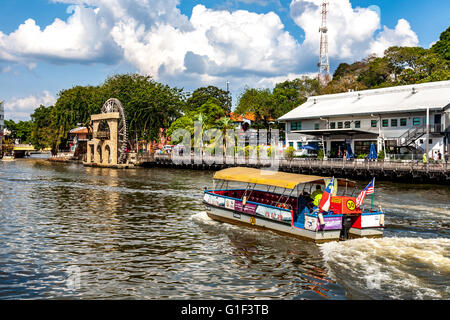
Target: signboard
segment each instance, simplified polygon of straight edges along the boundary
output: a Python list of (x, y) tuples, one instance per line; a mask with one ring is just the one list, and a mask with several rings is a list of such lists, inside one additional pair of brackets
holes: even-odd
[(325, 226), (319, 226), (319, 230), (340, 230), (342, 227), (342, 217), (340, 216), (327, 216), (329, 217), (324, 217)]
[(231, 199), (225, 199), (225, 208), (233, 210), (235, 209), (235, 200)]
[(307, 215), (305, 218), (305, 229), (313, 231), (316, 231), (318, 223), (318, 218), (309, 216)]

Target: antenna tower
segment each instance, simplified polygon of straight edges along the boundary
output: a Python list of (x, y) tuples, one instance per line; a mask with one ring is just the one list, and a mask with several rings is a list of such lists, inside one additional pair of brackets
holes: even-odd
[(327, 19), (327, 10), (328, 2), (323, 1), (322, 6), (322, 23), (319, 31), (321, 35), (320, 40), (320, 56), (318, 65), (319, 69), (318, 78), (320, 84), (324, 86), (328, 84), (331, 80), (329, 69), (328, 46), (328, 29), (326, 25)]

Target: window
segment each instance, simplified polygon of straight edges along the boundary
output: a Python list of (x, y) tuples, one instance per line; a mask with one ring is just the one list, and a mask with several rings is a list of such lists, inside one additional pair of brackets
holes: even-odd
[(291, 130), (300, 130), (302, 129), (301, 122), (292, 122), (291, 125)]
[(314, 130), (319, 130), (320, 128), (320, 124), (319, 123), (315, 123), (314, 126)]
[(297, 149), (300, 149), (302, 146), (302, 142), (297, 142)]
[(350, 126), (351, 122), (349, 121), (347, 121), (343, 124), (345, 124), (345, 128), (350, 128)]
[(421, 123), (421, 119), (417, 117), (416, 117), (414, 118), (413, 119), (413, 126), (419, 126)]
[(289, 142), (289, 146), (292, 147), (294, 146), (294, 143), (293, 142)]
[(338, 122), (338, 129), (342, 129), (343, 127), (343, 122)]
[(398, 119), (391, 119), (391, 127), (397, 127), (398, 125)]
[(331, 122), (330, 125), (330, 129), (336, 129), (336, 123), (335, 122)]
[(377, 127), (377, 120), (371, 120), (371, 127)]
[(401, 118), (400, 121), (400, 126), (407, 126), (407, 119), (405, 118)]
[(355, 128), (360, 128), (361, 126), (361, 121), (357, 120), (356, 122), (355, 120)]
[(423, 138), (422, 140), (421, 138), (419, 141), (420, 144), (423, 144), (424, 142)]
[(433, 142), (433, 140), (431, 139), (429, 139), (429, 144), (432, 144)]
[(382, 127), (388, 127), (389, 125), (389, 120), (387, 119), (383, 119), (382, 122)]

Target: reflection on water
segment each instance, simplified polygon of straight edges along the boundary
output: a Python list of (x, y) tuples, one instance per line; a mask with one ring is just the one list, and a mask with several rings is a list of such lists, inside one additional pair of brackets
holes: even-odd
[(386, 239), (353, 241), (316, 245), (266, 231), (262, 232), (213, 221), (207, 216), (201, 203), (201, 190), (211, 184), (212, 172), (169, 169), (138, 169), (120, 170), (85, 167), (73, 164), (52, 164), (44, 160), (28, 159), (0, 164), (0, 298), (74, 298), (97, 299), (109, 298), (186, 299), (326, 299), (391, 298), (434, 299), (449, 298), (450, 215), (449, 188), (443, 187), (377, 183), (374, 204), (380, 203), (388, 213)]

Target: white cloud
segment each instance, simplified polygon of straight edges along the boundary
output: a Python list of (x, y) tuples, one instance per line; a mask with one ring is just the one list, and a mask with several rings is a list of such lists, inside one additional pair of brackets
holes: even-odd
[(126, 59), (134, 64), (142, 71), (157, 77), (158, 75), (182, 73), (196, 73), (200, 77), (217, 76), (229, 73), (278, 74), (282, 69), (284, 73), (295, 65), (295, 60), (299, 53), (300, 46), (292, 36), (286, 31), (279, 17), (274, 13), (258, 14), (240, 10), (231, 13), (224, 10), (214, 10), (208, 9), (202, 5), (196, 5), (193, 10), (190, 20), (191, 30), (185, 31), (175, 28), (168, 24), (161, 24), (152, 28), (148, 31), (136, 24), (136, 20), (118, 24), (112, 31), (113, 39), (122, 47)]
[[(352, 7), (350, 0), (335, 0), (329, 2), (327, 17), (328, 36), (329, 46), (329, 57), (341, 60), (345, 59), (350, 60), (363, 58), (372, 53), (381, 53), (391, 45), (417, 45), (418, 41), (417, 35), (412, 31), (408, 22), (403, 19), (399, 20), (397, 26), (394, 30), (388, 28), (384, 26), (382, 31), (376, 36), (376, 32), (381, 28), (380, 23), (380, 9), (376, 6), (371, 6), (368, 8)], [(292, 18), (305, 32), (305, 39), (303, 46), (305, 50), (309, 50), (317, 56), (319, 55), (320, 33), (318, 32), (321, 22), (322, 0), (293, 0), (290, 5)]]
[(42, 30), (33, 19), (27, 19), (24, 23), (19, 26), (17, 30), (8, 35), (0, 33), (0, 50), (5, 53), (3, 60), (27, 63), (41, 60), (45, 60), (55, 62), (87, 62), (100, 61), (107, 62), (112, 59), (117, 58), (118, 54), (117, 48), (109, 36), (109, 28), (103, 17), (98, 16), (96, 10), (91, 8), (86, 8), (82, 6), (74, 6), (73, 14), (65, 22), (57, 18), (53, 23)]
[[(33, 19), (28, 19), (9, 35), (0, 32), (0, 61), (18, 62), (32, 68), (40, 61), (59, 63), (90, 63), (95, 62), (114, 63), (122, 58), (144, 74), (148, 74), (161, 81), (170, 81), (172, 85), (192, 87), (223, 84), (228, 80), (241, 88), (245, 85), (264, 85), (276, 80), (313, 71), (317, 68), (320, 35), (318, 31), (320, 24), (322, 0), (293, 0), (290, 5), (291, 16), (297, 25), (304, 30), (305, 36), (302, 44), (288, 31), (278, 15), (273, 12), (262, 14), (241, 10), (231, 11), (207, 8), (200, 4), (194, 7), (190, 18), (182, 14), (178, 8), (180, 0), (51, 0), (55, 2), (68, 4), (69, 18), (65, 21), (58, 19), (48, 26), (41, 28)], [(353, 8), (349, 0), (330, 0), (328, 19), (329, 35), (329, 54), (332, 61), (360, 59), (373, 52), (379, 53), (391, 45), (415, 45), (419, 41), (406, 20), (400, 19), (395, 29), (380, 26), (380, 8)], [(242, 0), (264, 4), (269, 0)]]
[(52, 105), (56, 102), (56, 98), (47, 91), (43, 91), (41, 94), (33, 95), (28, 95), (30, 96), (20, 98), (16, 97), (5, 101), (4, 104), (5, 115), (5, 119), (22, 120), (28, 120), (31, 113), (37, 108), (41, 105), (48, 106)]
[(384, 26), (383, 31), (379, 33), (375, 39), (371, 41), (370, 46), (366, 54), (371, 54), (373, 53), (379, 56), (383, 56), (385, 50), (390, 47), (395, 45), (398, 46), (418, 46), (418, 38), (414, 31), (412, 31), (409, 23), (404, 19), (399, 19), (395, 29), (390, 29)]

